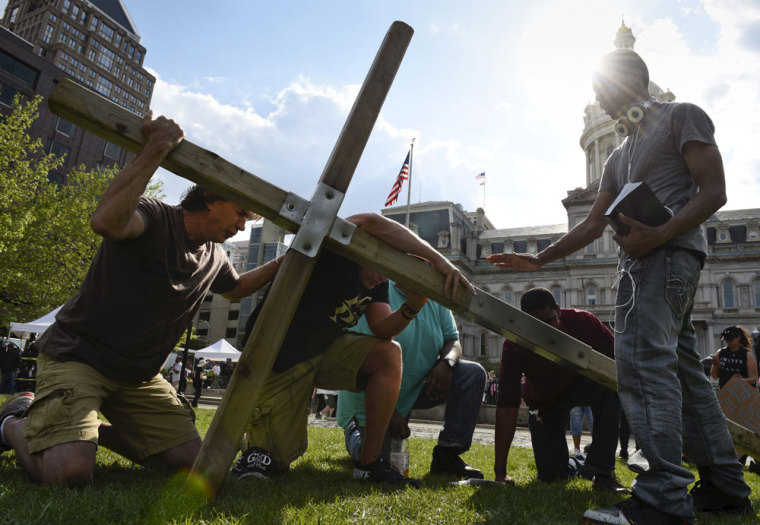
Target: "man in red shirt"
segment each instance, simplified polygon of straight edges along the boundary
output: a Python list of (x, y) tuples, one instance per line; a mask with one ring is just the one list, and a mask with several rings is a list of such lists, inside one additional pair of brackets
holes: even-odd
[[(521, 394), (530, 409), (529, 427), (539, 480), (549, 482), (568, 478), (572, 475), (565, 432), (568, 424), (570, 409), (577, 405), (591, 405), (594, 421), (591, 446), (583, 468), (584, 477), (593, 477), (594, 489), (625, 493), (626, 488), (620, 485), (614, 473), (620, 406), (615, 392), (569, 369), (548, 360), (506, 339), (503, 346), (496, 417), (494, 471), (496, 481), (513, 482), (507, 471), (507, 458), (516, 427)], [(607, 356), (613, 358), (613, 334), (590, 312), (573, 309), (560, 309), (550, 291), (544, 288), (534, 288), (525, 293), (521, 300), (521, 310), (585, 343)]]

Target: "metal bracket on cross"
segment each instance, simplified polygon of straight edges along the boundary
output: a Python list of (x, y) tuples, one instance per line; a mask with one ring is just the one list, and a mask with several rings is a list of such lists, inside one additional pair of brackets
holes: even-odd
[[(335, 216), (411, 37), (413, 30), (404, 23), (395, 22), (388, 31), (324, 169), (312, 201), (305, 200), (245, 171), (213, 153), (185, 140), (162, 162), (162, 167), (242, 205), (290, 231), (306, 230), (285, 258), (228, 387), (227, 392), (210, 426), (193, 469), (206, 480), (213, 494), (219, 488), (231, 464), (260, 390), (267, 378), (301, 295), (311, 274), (320, 245), (377, 271), (417, 292), (427, 296), (479, 324), (553, 361), (573, 369), (595, 381), (616, 389), (615, 362), (586, 345), (480, 290), (474, 298), (461, 289), (453, 300), (443, 295), (443, 276), (428, 265), (389, 246), (346, 221)], [(142, 119), (100, 95), (68, 79), (64, 79), (55, 87), (47, 102), (54, 113), (134, 153), (139, 152), (144, 142), (141, 130)], [(760, 436), (729, 421), (729, 427), (736, 445), (754, 455), (760, 456)]]

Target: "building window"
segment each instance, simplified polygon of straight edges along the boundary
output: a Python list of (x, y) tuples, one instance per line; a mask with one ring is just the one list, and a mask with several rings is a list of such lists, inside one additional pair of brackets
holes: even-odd
[(753, 304), (755, 308), (760, 308), (760, 278), (758, 278), (753, 281), (752, 287), (753, 297)]
[(38, 72), (15, 58), (0, 50), (0, 70), (4, 70), (31, 87), (35, 87), (38, 75)]
[(722, 289), (723, 307), (726, 308), (736, 308), (735, 297), (735, 286), (733, 282), (729, 280), (725, 280), (721, 285)]
[(486, 336), (485, 334), (481, 334), (480, 341), (480, 356), (486, 356)]
[(67, 137), (73, 137), (76, 130), (76, 126), (72, 123), (66, 120), (59, 117), (55, 117), (55, 124), (54, 122), (55, 131)]
[(99, 34), (109, 41), (112, 41), (114, 34), (114, 30), (110, 27), (104, 23), (100, 25)]
[(10, 107), (12, 106), (13, 100), (18, 92), (17, 90), (9, 86), (0, 83), (0, 104)]
[(586, 304), (592, 306), (597, 304), (597, 291), (596, 287), (592, 285), (586, 288)]
[(513, 247), (514, 245), (514, 253), (523, 253), (527, 252), (527, 241), (515, 241)]
[(61, 143), (55, 140), (51, 140), (48, 152), (49, 154), (53, 154), (57, 156), (66, 158), (70, 153), (70, 149)]
[[(199, 320), (208, 322), (210, 318), (210, 312), (208, 311), (204, 312), (200, 312), (199, 315)], [(209, 297), (208, 294), (207, 297)]]
[(110, 95), (111, 90), (113, 83), (101, 76), (99, 76), (97, 82), (96, 87), (96, 91), (106, 96)]
[(514, 294), (512, 290), (510, 289), (504, 289), (502, 292), (502, 298), (501, 296), (502, 301), (508, 304), (513, 305), (514, 303)]
[(104, 156), (118, 161), (121, 158), (122, 148), (104, 139), (104, 153), (103, 151)]
[(227, 328), (225, 338), (235, 338), (237, 334), (237, 328), (233, 327), (231, 328)]
[(595, 241), (590, 242), (585, 248), (584, 253), (588, 255), (594, 254), (595, 252)]
[(561, 296), (561, 289), (560, 287), (555, 285), (551, 288), (551, 292), (557, 305), (562, 307)]
[(228, 316), (228, 320), (233, 321), (233, 320), (237, 320), (239, 317), (239, 313), (241, 313), (237, 310), (230, 310)]
[(97, 28), (98, 22), (99, 21), (97, 17), (93, 15), (90, 20), (89, 30), (94, 30)]
[(538, 239), (537, 242), (537, 250), (540, 252), (547, 248), (547, 247), (551, 245), (551, 239)]

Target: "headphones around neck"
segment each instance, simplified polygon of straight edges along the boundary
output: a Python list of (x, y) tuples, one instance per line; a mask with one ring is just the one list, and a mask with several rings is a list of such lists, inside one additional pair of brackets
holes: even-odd
[(630, 104), (626, 112), (626, 116), (619, 119), (615, 125), (615, 130), (618, 135), (622, 137), (626, 137), (635, 131), (636, 127), (643, 119), (646, 113), (654, 102), (657, 100), (653, 97), (648, 100), (642, 102)]

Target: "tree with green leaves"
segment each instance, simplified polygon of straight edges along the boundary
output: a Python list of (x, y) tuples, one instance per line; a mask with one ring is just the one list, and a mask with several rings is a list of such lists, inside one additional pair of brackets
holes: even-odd
[[(30, 137), (29, 132), (32, 124), (38, 115), (38, 108), (42, 99), (38, 96), (26, 102), (15, 100), (10, 114), (0, 121), (0, 333), (5, 333), (11, 321), (27, 321), (35, 319), (66, 301), (78, 290), (101, 240), (89, 227), (90, 216), (118, 168), (89, 170), (80, 165), (68, 172), (66, 184), (61, 186), (48, 180), (48, 173), (63, 165), (65, 158), (44, 153), (41, 141)], [(161, 194), (160, 183), (152, 186), (151, 194)]]

